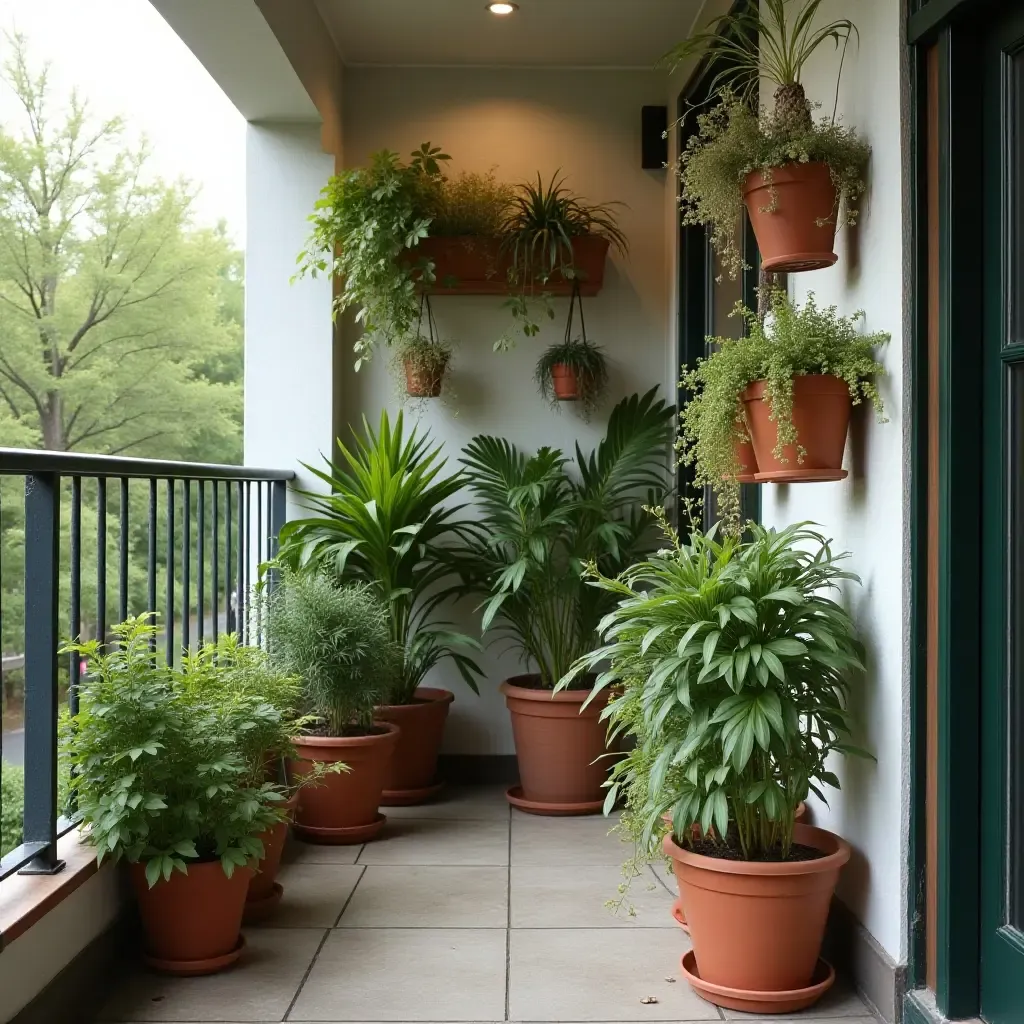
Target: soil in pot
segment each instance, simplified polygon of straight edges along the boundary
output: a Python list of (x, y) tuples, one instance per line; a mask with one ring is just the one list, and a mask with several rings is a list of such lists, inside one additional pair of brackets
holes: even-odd
[(541, 687), (538, 675), (512, 677), (500, 686), (511, 714), (521, 784), (509, 790), (509, 801), (522, 810), (543, 815), (564, 815), (600, 813), (606, 794), (603, 785), (613, 763), (606, 742), (606, 724), (598, 719), (609, 698), (607, 690), (582, 708), (591, 691), (590, 680), (582, 688), (554, 692)]
[(288, 813), (287, 819), (278, 823), (260, 835), (264, 848), (264, 856), (253, 871), (249, 884), (244, 919), (246, 923), (252, 923), (262, 919), (276, 907), (283, 894), (283, 887), (276, 881), (291, 821), (298, 803), (298, 793), (290, 798), (285, 806)]
[(786, 461), (778, 460), (773, 453), (778, 439), (776, 422), (771, 419), (771, 405), (764, 400), (766, 385), (764, 381), (753, 382), (743, 393), (748, 428), (758, 468), (757, 482), (814, 482), (843, 479), (848, 475), (842, 465), (851, 412), (851, 399), (847, 383), (832, 375), (812, 374), (793, 377), (792, 419), (800, 446), (805, 450), (803, 461), (798, 461), (797, 445), (785, 445), (783, 451)]
[(410, 397), (425, 398), (437, 398), (441, 395), (444, 376), (447, 365), (447, 361), (439, 365), (429, 366), (421, 365), (416, 367), (410, 359), (404, 359), (404, 366), (407, 388), (407, 393)]
[(759, 170), (747, 175), (744, 187), (744, 200), (757, 241), (763, 270), (778, 273), (789, 273), (821, 269), (834, 265), (838, 258), (834, 251), (838, 204), (837, 193), (828, 165), (822, 162), (793, 163), (772, 169), (769, 182)]
[(850, 848), (842, 839), (823, 829), (801, 824), (794, 827), (794, 843), (807, 858), (756, 862), (712, 857), (682, 849), (667, 835), (663, 850), (671, 857), (684, 902), (699, 980), (707, 984), (698, 991), (711, 1002), (719, 1002), (721, 990), (729, 989), (730, 997), (773, 1003), (773, 1012), (788, 1012), (807, 1005), (808, 990), (819, 989), (811, 1000), (824, 992), (815, 978), (831, 899), (842, 867), (850, 857)]
[(242, 949), (240, 933), (244, 908), (252, 870), (237, 867), (229, 879), (218, 860), (189, 863), (187, 875), (175, 870), (166, 882), (162, 879), (150, 889), (146, 880), (144, 862), (130, 865), (130, 875), (145, 933), (146, 959), (151, 966), (167, 973), (190, 975), (213, 973), (235, 962)]
[(435, 797), (442, 790), (442, 784), (437, 778), (437, 765), (445, 724), (454, 695), (447, 690), (423, 687), (416, 690), (414, 703), (406, 705), (393, 705), (378, 707), (375, 715), (382, 721), (397, 725), (400, 730), (397, 742), (386, 777), (381, 802), (383, 806), (403, 806), (423, 803)]
[(553, 388), (556, 399), (560, 401), (575, 401), (579, 399), (578, 379), (575, 371), (572, 367), (559, 363), (552, 366), (551, 371)]
[(294, 738), (294, 744), (299, 756), (287, 762), (289, 779), (295, 783), (308, 773), (313, 762), (333, 763), (339, 761), (348, 765), (350, 771), (327, 775), (314, 784), (300, 789), (294, 827), (297, 835), (308, 841), (341, 845), (361, 843), (373, 838), (379, 833), (386, 820), (378, 811), (384, 786), (399, 733), (398, 727), (391, 723), (376, 721), (372, 733), (337, 737), (309, 735)]

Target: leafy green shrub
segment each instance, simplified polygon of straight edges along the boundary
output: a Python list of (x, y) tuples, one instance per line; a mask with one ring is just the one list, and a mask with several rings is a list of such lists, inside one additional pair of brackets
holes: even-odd
[(437, 175), (424, 176), (422, 180), (421, 198), (424, 214), (431, 219), (430, 234), (439, 237), (466, 237), (499, 238), (506, 213), (514, 195), (512, 186), (498, 181), (493, 171), (482, 173), (464, 171), (455, 176)]
[(284, 568), (279, 585), (267, 598), (266, 634), (274, 662), (286, 672), (302, 680), (306, 711), (322, 720), (328, 736), (362, 735), (372, 727), (374, 710), (389, 693), (401, 671), (401, 650), (391, 641), (387, 608), (373, 587), (367, 584), (339, 585), (327, 571), (294, 572)]
[(24, 789), (24, 769), (0, 760), (0, 858), (21, 844), (23, 835)]
[(737, 311), (746, 321), (748, 334), (742, 339), (709, 338), (716, 351), (683, 372), (681, 385), (689, 396), (681, 415), (681, 430), (677, 445), (684, 463), (695, 465), (697, 485), (709, 485), (719, 494), (721, 512), (729, 528), (736, 528), (739, 509), (739, 492), (736, 478), (741, 469), (736, 456), (736, 443), (748, 439), (742, 394), (751, 382), (765, 380), (765, 398), (777, 427), (777, 444), (773, 454), (784, 462), (783, 447), (796, 444), (799, 462), (804, 458), (792, 420), (793, 377), (808, 374), (832, 374), (847, 383), (853, 404), (870, 401), (880, 421), (884, 421), (884, 404), (873, 379), (887, 371), (874, 355), (875, 348), (888, 342), (891, 335), (881, 332), (861, 336), (856, 330), (865, 313), (859, 310), (851, 317), (840, 316), (835, 306), (818, 309), (812, 292), (802, 307), (795, 306), (783, 291), (772, 292), (770, 314), (763, 324), (754, 312), (738, 304)]
[(789, 852), (797, 807), (811, 792), (824, 799), (822, 787), (839, 788), (839, 780), (825, 763), (832, 752), (871, 756), (849, 743), (852, 725), (847, 706), (852, 676), (862, 670), (860, 645), (850, 615), (829, 595), (843, 580), (860, 581), (839, 564), (846, 556), (833, 554), (829, 542), (804, 523), (777, 532), (753, 524), (748, 541), (695, 531), (685, 545), (669, 530), (671, 546), (613, 579), (595, 573), (595, 584), (619, 600), (600, 625), (606, 644), (580, 659), (558, 685), (569, 686), (578, 675), (611, 665), (595, 682), (594, 693), (614, 684), (620, 689), (603, 712), (614, 733), (634, 736), (637, 745), (614, 767), (606, 807), (610, 810), (621, 793), (628, 802), (622, 825), (635, 839), (640, 856), (656, 857), (667, 814), (677, 843), (690, 845), (695, 834), (733, 845), (744, 859), (784, 857)]

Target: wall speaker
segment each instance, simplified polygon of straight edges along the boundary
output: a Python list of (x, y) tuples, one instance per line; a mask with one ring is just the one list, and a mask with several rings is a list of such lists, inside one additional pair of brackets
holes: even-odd
[(641, 133), (642, 143), (642, 169), (662, 169), (668, 161), (668, 140), (665, 136), (668, 126), (668, 106), (647, 105), (642, 107), (642, 129)]

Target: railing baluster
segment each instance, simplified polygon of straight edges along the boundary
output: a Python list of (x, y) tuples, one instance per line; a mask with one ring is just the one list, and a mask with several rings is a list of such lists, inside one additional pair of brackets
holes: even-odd
[(107, 626), (106, 607), (106, 542), (107, 532), (106, 525), (107, 499), (106, 478), (100, 476), (97, 480), (97, 618), (96, 637), (104, 646), (106, 642)]
[(247, 555), (248, 535), (248, 510), (245, 500), (246, 492), (244, 483), (240, 481), (238, 485), (238, 554), (236, 595), (237, 633), (244, 644), (247, 634), (247, 619), (245, 613), (246, 600), (247, 596), (244, 592), (245, 564)]
[(191, 606), (190, 581), (191, 555), (191, 517), (190, 480), (184, 479), (183, 485), (182, 507), (183, 511), (182, 566), (182, 648), (186, 652), (190, 649), (190, 628)]
[(205, 564), (205, 484), (201, 479), (198, 483), (197, 515), (198, 519), (197, 532), (197, 643), (201, 647), (204, 641), (205, 623)]
[[(82, 630), (81, 619), (81, 478), (76, 476), (71, 479), (72, 493), (70, 547), (70, 618), (69, 629), (72, 640), (80, 642)], [(76, 651), (70, 655), (69, 674), (69, 711), (73, 715), (78, 713), (78, 695), (81, 667), (81, 657)]]
[(23, 839), (25, 845), (46, 843), (22, 870), (23, 874), (55, 874), (65, 866), (57, 857), (57, 753), (59, 614), (59, 586), (60, 476), (55, 473), (39, 473), (26, 477), (25, 502), (25, 764)]
[[(257, 508), (256, 549), (256, 555), (257, 573), (263, 561), (263, 543), (264, 539), (263, 520), (263, 486), (261, 482), (256, 482)], [(257, 604), (256, 611), (256, 645), (262, 648), (262, 608)]]
[(225, 485), (226, 505), (226, 531), (225, 554), (225, 609), (227, 629), (232, 632), (237, 632), (237, 621), (232, 621), (231, 593), (232, 587), (232, 510), (231, 483), (226, 481)]
[(124, 621), (128, 616), (129, 601), (128, 588), (129, 517), (129, 479), (123, 476), (120, 480), (120, 512), (119, 563), (119, 621)]
[(218, 501), (219, 485), (217, 481), (212, 481), (212, 521), (213, 525), (212, 542), (211, 572), (212, 594), (211, 606), (212, 610), (212, 631), (213, 643), (217, 642), (219, 631), (218, 619), (219, 615), (218, 570), (219, 556), (218, 544), (219, 536), (219, 520)]
[[(157, 611), (157, 555), (158, 533), (158, 485), (156, 477), (150, 477), (149, 483), (148, 536), (147, 567), (147, 612), (155, 615)], [(151, 647), (155, 655), (156, 639), (154, 634), (150, 641)]]
[(172, 478), (167, 480), (167, 520), (166, 593), (165, 654), (168, 666), (174, 664), (174, 562), (175, 540), (174, 518), (175, 514), (175, 482)]

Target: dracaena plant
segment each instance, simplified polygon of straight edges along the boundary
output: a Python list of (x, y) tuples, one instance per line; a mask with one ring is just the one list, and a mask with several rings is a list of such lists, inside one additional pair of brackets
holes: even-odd
[(597, 625), (608, 606), (608, 595), (582, 582), (583, 565), (592, 561), (612, 575), (651, 548), (652, 519), (642, 506), (662, 503), (667, 490), (666, 450), (671, 441), (673, 410), (652, 390), (643, 396), (635, 395), (620, 402), (610, 416), (606, 436), (588, 457), (577, 444), (574, 463), (560, 451), (546, 447), (529, 456), (503, 438), (478, 436), (466, 447), (462, 460), (479, 507), (479, 528), (469, 534), (463, 567), (466, 588), (484, 596), (482, 628), (509, 641), (531, 669), (539, 673), (541, 685), (549, 689), (594, 642)]
[(327, 462), (327, 470), (305, 467), (327, 485), (328, 494), (304, 493), (314, 517), (291, 521), (281, 530), (280, 560), (293, 567), (324, 566), (340, 580), (365, 583), (373, 587), (388, 608), (391, 640), (405, 653), (402, 673), (384, 697), (389, 703), (411, 703), (427, 672), (440, 662), (450, 658), (469, 687), (477, 692), (476, 677), (481, 673), (471, 654), (479, 649), (480, 643), (434, 614), (457, 582), (453, 567), (453, 548), (462, 542), (470, 525), (461, 516), (464, 506), (451, 503), (468, 480), (461, 471), (446, 476), (441, 446), (414, 429), (406, 432), (401, 412), (393, 425), (385, 410), (376, 432), (366, 423), (350, 449), (339, 440), (340, 462)]
[(695, 529), (685, 544), (669, 530), (670, 546), (613, 579), (595, 572), (593, 582), (619, 602), (600, 624), (604, 645), (579, 660), (559, 685), (568, 687), (578, 675), (605, 666), (594, 685), (595, 693), (615, 683), (620, 690), (604, 711), (613, 732), (634, 736), (636, 746), (613, 770), (607, 807), (622, 794), (627, 799), (626, 825), (642, 853), (653, 856), (666, 814), (677, 842), (687, 846), (699, 835), (732, 845), (745, 860), (786, 856), (791, 846), (796, 808), (811, 793), (825, 799), (824, 788), (840, 786), (826, 762), (832, 752), (866, 754), (850, 742), (852, 724), (847, 704), (853, 682), (862, 670), (861, 648), (851, 616), (833, 597), (843, 581), (860, 582), (812, 524), (798, 524), (780, 531), (752, 525), (748, 540)]
[(117, 643), (88, 642), (68, 645), (62, 653), (77, 652), (89, 661), (91, 673), (81, 681), (79, 713), (62, 718), (61, 749), (73, 769), (69, 786), (87, 842), (95, 847), (100, 861), (108, 857), (143, 863), (150, 886), (195, 862), (219, 860), (227, 875), (264, 855), (259, 835), (282, 818), (283, 794), (277, 786), (254, 777), (247, 755), (250, 732), (266, 730), (275, 712), (255, 693), (226, 702), (188, 687), (180, 673), (153, 658), (151, 644), (156, 632), (149, 615), (127, 620), (111, 629)]

